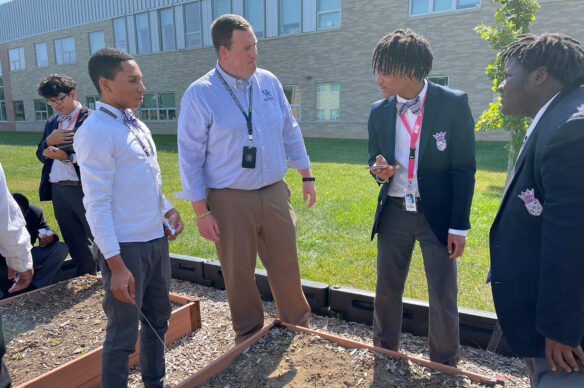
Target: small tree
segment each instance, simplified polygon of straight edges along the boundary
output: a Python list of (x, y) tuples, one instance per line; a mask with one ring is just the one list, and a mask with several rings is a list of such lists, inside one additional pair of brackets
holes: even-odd
[[(530, 23), (535, 20), (535, 14), (540, 7), (537, 0), (491, 0), (501, 4), (499, 8), (495, 13), (495, 25), (478, 25), (475, 29), (482, 39), (488, 41), (491, 47), (498, 51), (496, 56), (485, 69), (488, 76), (493, 82), (492, 90), (498, 93), (498, 87), (504, 78), (504, 65), (499, 58), (501, 50), (516, 39), (518, 35), (528, 33)], [(509, 174), (514, 165), (516, 158), (521, 146), (531, 119), (508, 116), (501, 113), (500, 96), (497, 101), (490, 104), (489, 109), (482, 113), (476, 125), (476, 130), (485, 130), (501, 128), (510, 133), (511, 140), (507, 147), (508, 151), (508, 166), (507, 173)]]

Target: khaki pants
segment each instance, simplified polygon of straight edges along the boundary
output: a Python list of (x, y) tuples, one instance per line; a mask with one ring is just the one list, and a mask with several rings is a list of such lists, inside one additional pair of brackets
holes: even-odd
[(207, 203), (219, 226), (220, 234), (216, 246), (226, 287), (228, 300), (232, 317), (233, 329), (239, 337), (255, 331), (262, 327), (264, 322), (262, 301), (255, 282), (254, 273), (257, 254), (268, 273), (268, 278), (280, 320), (292, 324), (305, 325), (311, 310), (301, 288), (296, 242), (296, 218), (290, 202), (290, 190), (285, 181), (281, 180), (271, 185), (255, 190), (221, 189), (209, 189), (207, 193)]

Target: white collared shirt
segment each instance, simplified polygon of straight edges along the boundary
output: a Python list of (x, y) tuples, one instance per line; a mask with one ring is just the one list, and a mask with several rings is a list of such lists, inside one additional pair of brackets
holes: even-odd
[[(78, 181), (79, 178), (72, 163), (67, 160), (63, 161), (55, 159), (53, 162), (49, 176), (49, 181), (52, 183), (63, 181)], [(74, 128), (76, 124), (77, 118), (73, 120), (65, 120), (61, 121), (59, 128)], [(78, 102), (78, 106), (69, 114), (72, 118), (81, 110), (82, 104)]]
[[(408, 185), (408, 168), (411, 138), (410, 134), (401, 119), (396, 113), (395, 138), (395, 159), (399, 167), (393, 177), (388, 190), (388, 195), (394, 197), (405, 197)], [(421, 135), (421, 128), (420, 135), (416, 142), (416, 146), (413, 178), (412, 183), (412, 187), (415, 191), (416, 198), (420, 196), (418, 188), (418, 182), (417, 177), (419, 153), (419, 146)], [(418, 114), (413, 114), (408, 108), (404, 115), (409, 126), (413, 131)], [(424, 86), (418, 96), (419, 96), (422, 104), (429, 84), (424, 79)], [(398, 103), (409, 101), (396, 94), (396, 99)]]
[(523, 147), (532, 133), (534, 129), (537, 125), (539, 121), (551, 103), (559, 93), (558, 91), (544, 106), (542, 106), (539, 110), (531, 123), (528, 128), (521, 148), (518, 154), (518, 158), (521, 153), (523, 149)]
[(30, 236), (26, 228), (26, 223), (21, 210), (16, 202), (8, 190), (2, 165), (0, 163), (0, 231), (0, 255), (4, 256), (6, 260), (6, 265), (18, 272), (24, 272), (32, 268), (33, 264), (31, 252), (32, 247)]
[[(163, 199), (164, 206), (162, 210), (158, 187), (151, 164), (158, 166), (154, 142), (147, 126), (138, 119), (135, 127), (145, 147), (153, 152), (147, 157), (139, 141), (124, 122), (120, 110), (102, 102), (96, 102), (96, 110), (88, 117), (77, 131), (74, 138), (78, 162), (81, 172), (86, 217), (96, 243), (106, 259), (120, 253), (119, 242), (146, 242), (163, 236), (163, 215), (173, 207), (167, 200)], [(101, 109), (111, 112), (115, 118)], [(146, 158), (155, 158), (150, 161)]]

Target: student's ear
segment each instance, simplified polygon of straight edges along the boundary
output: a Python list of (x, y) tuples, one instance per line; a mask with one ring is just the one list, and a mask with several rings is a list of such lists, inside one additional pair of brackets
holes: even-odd
[(535, 84), (539, 86), (540, 85), (541, 85), (547, 81), (549, 77), (549, 74), (546, 67), (544, 66), (540, 66), (540, 67), (534, 70)]
[(100, 77), (99, 80), (99, 85), (102, 92), (106, 92), (110, 94), (112, 93), (112, 90), (110, 80), (104, 77)]
[(77, 94), (75, 90), (72, 90), (70, 93), (71, 96), (73, 100), (76, 100), (77, 98)]

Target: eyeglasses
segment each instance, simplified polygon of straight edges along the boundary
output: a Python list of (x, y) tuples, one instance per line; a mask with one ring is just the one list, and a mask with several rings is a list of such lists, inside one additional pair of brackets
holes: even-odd
[(46, 99), (46, 102), (51, 105), (59, 105), (63, 104), (64, 99), (68, 96), (69, 96), (69, 94), (65, 94), (64, 96), (50, 99)]

